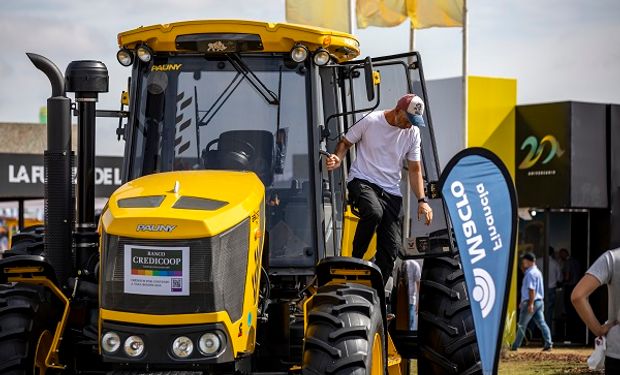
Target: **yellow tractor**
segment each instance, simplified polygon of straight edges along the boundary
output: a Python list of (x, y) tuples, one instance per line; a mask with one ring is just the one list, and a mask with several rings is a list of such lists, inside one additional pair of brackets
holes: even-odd
[[(432, 232), (414, 225), (416, 239), (403, 246), (402, 259), (424, 259), (419, 331), (408, 326), (407, 288), (384, 289), (384, 276), (371, 261), (351, 258), (351, 238), (357, 218), (348, 204), (346, 190), (347, 166), (328, 174), (322, 158), (338, 139), (370, 110), (392, 108), (399, 96), (412, 91), (427, 100), (419, 53), (360, 59), (359, 43), (353, 35), (309, 26), (230, 20), (206, 20), (142, 27), (118, 34), (118, 62), (132, 70), (127, 91), (122, 94), (120, 111), (96, 110), (98, 95), (108, 91), (108, 72), (103, 62), (72, 61), (63, 75), (51, 61), (34, 53), (27, 56), (50, 80), (53, 94), (48, 100), (48, 147), (46, 152), (45, 225), (20, 234), (0, 264), (0, 374), (43, 374), (47, 372), (135, 374), (409, 374), (409, 359), (417, 357), (421, 374), (480, 373), (480, 362), (467, 293), (444, 204), (436, 190), (439, 170), (428, 103), (422, 135), (424, 171), (432, 204), (439, 214)], [(119, 117), (117, 136), (125, 141), (123, 184), (110, 198), (98, 219), (94, 211), (94, 136), (96, 117)], [(71, 151), (71, 114), (78, 116), (78, 152)], [(372, 244), (366, 259), (373, 258)]]

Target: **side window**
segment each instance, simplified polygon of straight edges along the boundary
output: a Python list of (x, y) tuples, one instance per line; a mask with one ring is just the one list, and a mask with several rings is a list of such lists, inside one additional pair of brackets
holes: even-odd
[[(409, 92), (406, 66), (401, 61), (391, 61), (387, 64), (375, 63), (374, 70), (379, 72), (381, 78), (379, 87), (380, 91), (379, 95), (380, 101), (378, 108), (375, 110), (386, 110), (394, 108), (399, 98)], [(365, 81), (363, 73), (363, 68), (353, 70), (353, 86), (355, 105), (357, 109), (372, 107), (376, 102), (377, 98), (372, 102), (368, 102), (366, 94)], [(366, 113), (359, 113), (354, 116), (356, 121), (363, 117)]]

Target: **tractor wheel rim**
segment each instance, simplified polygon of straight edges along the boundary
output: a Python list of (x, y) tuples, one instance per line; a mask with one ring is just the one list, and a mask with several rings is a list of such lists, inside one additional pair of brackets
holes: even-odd
[(38, 375), (45, 375), (47, 369), (46, 362), (47, 355), (49, 352), (53, 339), (51, 332), (47, 330), (44, 330), (39, 337), (36, 348), (35, 353), (33, 368), (33, 374)]
[(376, 333), (374, 337), (372, 346), (371, 369), (371, 375), (384, 375), (383, 354), (383, 344), (380, 333)]

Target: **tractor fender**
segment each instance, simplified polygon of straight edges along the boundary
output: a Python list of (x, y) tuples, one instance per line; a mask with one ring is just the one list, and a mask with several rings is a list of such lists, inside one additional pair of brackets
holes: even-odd
[(384, 283), (380, 269), (374, 263), (361, 259), (350, 257), (328, 257), (321, 260), (316, 267), (317, 282), (319, 287), (337, 279), (346, 279), (354, 282), (358, 280), (364, 283), (369, 283), (373, 287), (385, 298)]
[(57, 286), (59, 285), (52, 265), (47, 261), (45, 257), (38, 255), (15, 255), (0, 259), (0, 284), (10, 283), (9, 278), (14, 276), (27, 274), (32, 275), (42, 276), (48, 279)]
[(329, 283), (357, 283), (372, 287), (376, 290), (379, 297), (384, 328), (384, 332), (386, 332), (386, 338), (385, 347), (387, 347), (387, 334), (388, 330), (385, 291), (383, 278), (379, 267), (372, 262), (361, 259), (350, 257), (328, 257), (321, 260), (316, 267), (317, 287), (320, 287)]

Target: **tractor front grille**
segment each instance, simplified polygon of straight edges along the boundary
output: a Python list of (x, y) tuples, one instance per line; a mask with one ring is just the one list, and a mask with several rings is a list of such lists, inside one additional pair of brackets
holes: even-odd
[[(109, 310), (148, 314), (183, 314), (227, 311), (234, 322), (241, 317), (247, 272), (250, 220), (246, 219), (233, 228), (217, 236), (197, 239), (177, 240), (152, 240), (122, 237), (104, 234), (103, 239), (103, 268), (104, 280), (102, 288), (102, 307)], [(125, 245), (147, 246), (156, 249), (160, 247), (189, 247), (190, 290), (188, 296), (168, 296), (129, 294), (124, 292), (125, 275), (124, 268), (124, 253)]]

